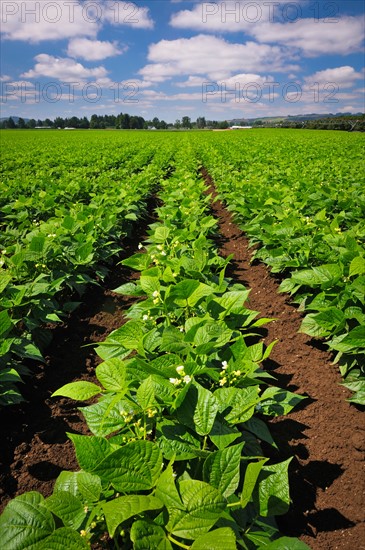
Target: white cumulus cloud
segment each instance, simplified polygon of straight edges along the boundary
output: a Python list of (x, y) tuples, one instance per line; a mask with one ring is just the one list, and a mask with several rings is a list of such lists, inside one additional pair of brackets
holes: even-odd
[(95, 37), (101, 26), (101, 22), (97, 17), (92, 17), (91, 8), (89, 13), (84, 10), (82, 4), (76, 1), (66, 2), (62, 0), (54, 0), (51, 2), (38, 2), (31, 0), (2, 0), (1, 5), (1, 17), (2, 25), (1, 30), (4, 39), (25, 41), (33, 43), (38, 43), (45, 40), (58, 40), (70, 38), (77, 36), (84, 36)]
[(148, 7), (137, 5), (137, 3), (112, 0), (99, 0), (99, 1), (103, 7), (103, 19), (108, 22), (114, 25), (124, 25), (141, 29), (154, 29), (154, 22), (150, 15), (150, 11)]
[(360, 51), (364, 38), (364, 24), (362, 18), (356, 17), (345, 16), (332, 23), (308, 18), (298, 20), (293, 23), (265, 23), (256, 27), (251, 34), (260, 42), (281, 44), (290, 48), (297, 48), (303, 52), (306, 56), (311, 57), (319, 56), (325, 54), (336, 54), (345, 55)]
[(87, 38), (73, 38), (69, 43), (67, 53), (68, 57), (81, 58), (90, 61), (98, 61), (124, 53), (127, 49), (126, 47), (120, 48), (116, 41), (111, 42), (107, 41), (91, 40)]
[(356, 72), (354, 68), (350, 66), (341, 66), (341, 67), (325, 69), (326, 70), (319, 71), (305, 78), (305, 82), (309, 85), (315, 82), (321, 85), (325, 85), (329, 83), (333, 83), (337, 85), (342, 89), (346, 89), (351, 87), (355, 84), (358, 79), (364, 81), (364, 74), (360, 72)]
[(127, 26), (138, 29), (153, 29), (154, 23), (150, 16), (148, 7), (138, 6), (132, 2), (126, 2), (111, 0), (53, 0), (48, 2), (36, 0), (1, 0), (0, 6), (1, 28), (3, 39), (24, 41), (32, 43), (37, 43), (47, 40), (58, 40), (85, 37), (95, 38), (100, 30), (107, 24), (118, 26)]
[[(294, 13), (290, 15), (289, 2), (281, 6), (282, 2), (255, 2), (224, 1), (220, 2), (204, 2), (195, 6), (191, 9), (180, 10), (171, 17), (170, 23), (174, 28), (191, 29), (197, 31), (220, 33), (241, 32), (254, 38), (261, 43), (273, 43), (291, 48), (297, 48), (304, 54), (310, 57), (325, 54), (340, 54), (344, 55), (360, 51), (364, 38), (364, 26), (363, 17), (339, 16), (331, 18), (301, 17), (302, 11), (300, 4), (292, 3), (292, 9)], [(287, 16), (283, 21), (276, 15), (283, 14), (283, 8)]]
[(72, 59), (56, 57), (46, 54), (38, 54), (35, 58), (36, 63), (33, 69), (21, 75), (24, 78), (28, 78), (47, 77), (67, 82), (78, 82), (90, 78), (105, 78), (107, 75), (107, 70), (101, 66), (89, 69)]
[(151, 63), (142, 68), (139, 72), (147, 80), (160, 81), (176, 76), (184, 76), (205, 75), (214, 80), (229, 78), (233, 73), (244, 72), (269, 71), (273, 72), (287, 70), (297, 70), (297, 65), (287, 65), (284, 53), (280, 47), (250, 42), (244, 44), (228, 42), (221, 38), (209, 35), (198, 35), (191, 38), (182, 38), (174, 40), (163, 40), (150, 46), (148, 55), (148, 59)]

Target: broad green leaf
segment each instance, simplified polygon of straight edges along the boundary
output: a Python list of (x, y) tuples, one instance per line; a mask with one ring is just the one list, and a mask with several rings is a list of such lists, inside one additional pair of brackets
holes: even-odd
[(180, 400), (181, 404), (176, 411), (176, 416), (179, 422), (183, 425), (187, 426), (195, 431), (195, 424), (194, 417), (198, 402), (199, 397), (198, 384), (194, 383), (195, 384), (189, 383), (180, 393)]
[(154, 361), (147, 361), (143, 358), (138, 355), (136, 355), (128, 359), (127, 368), (127, 379), (129, 383), (141, 382), (145, 379), (151, 374), (160, 376), (161, 372), (158, 366), (154, 366)]
[(78, 264), (85, 264), (90, 263), (93, 257), (93, 244), (90, 242), (86, 242), (88, 243), (83, 244), (75, 249), (75, 257)]
[(184, 335), (177, 327), (169, 326), (164, 329), (162, 336), (162, 343), (160, 347), (160, 351), (170, 352), (174, 354), (180, 354), (182, 355), (189, 350), (190, 347), (188, 343), (184, 341)]
[(172, 371), (168, 370), (168, 376), (171, 376), (176, 373), (176, 366), (181, 365), (181, 359), (179, 355), (173, 354), (165, 354), (161, 355), (149, 362), (149, 365), (154, 367), (160, 371), (155, 374), (163, 374), (164, 369), (172, 368)]
[(261, 471), (264, 465), (268, 459), (266, 459), (256, 462), (250, 462), (247, 466), (245, 474), (241, 496), (241, 501), (240, 501), (242, 508), (245, 508), (251, 499), (253, 492)]
[(144, 411), (151, 407), (155, 404), (155, 386), (153, 381), (152, 376), (150, 376), (144, 380), (138, 388), (136, 396), (138, 403)]
[(111, 452), (111, 447), (109, 442), (104, 437), (89, 436), (85, 436), (71, 433), (67, 433), (67, 435), (74, 445), (77, 459), (81, 469), (92, 472), (97, 465)]
[(237, 549), (235, 533), (231, 528), (227, 527), (223, 527), (221, 528), (215, 529), (197, 538), (193, 543), (190, 550), (235, 550)]
[(335, 264), (328, 264), (320, 266), (309, 269), (302, 270), (292, 273), (292, 280), (296, 283), (313, 287), (319, 286), (323, 285), (323, 288), (327, 288), (334, 285), (342, 276), (342, 270), (339, 265)]
[(165, 421), (158, 423), (156, 427), (156, 441), (160, 448), (165, 459), (170, 460), (175, 459), (176, 461), (193, 459), (201, 455), (200, 446), (201, 448), (201, 443), (194, 431), (183, 425), (171, 421), (165, 420)]
[(171, 291), (170, 295), (171, 299), (172, 297), (182, 301), (182, 305), (185, 305), (189, 297), (192, 296), (193, 292), (200, 286), (200, 282), (196, 280), (190, 279), (185, 279), (175, 285)]
[(20, 268), (26, 259), (26, 253), (24, 250), (15, 254), (10, 258), (10, 262), (15, 266)]
[[(0, 337), (0, 357), (1, 357), (9, 352), (15, 340), (14, 338), (6, 338), (4, 339)], [(15, 370), (13, 369), (8, 369), (11, 370)]]
[(151, 259), (149, 255), (141, 253), (137, 253), (124, 260), (121, 262), (122, 264), (138, 271), (142, 271), (148, 268), (151, 263)]
[(9, 382), (22, 382), (21, 378), (19, 374), (15, 369), (11, 368), (5, 368), (7, 369), (0, 370), (0, 383)]
[(43, 506), (44, 500), (43, 496), (36, 492), (29, 492), (15, 498), (9, 502), (0, 518), (1, 546), (3, 550), (24, 550), (40, 542), (55, 531), (55, 523), (51, 512)]
[(63, 491), (58, 491), (46, 499), (44, 506), (59, 518), (60, 518), (65, 526), (75, 529), (79, 529), (86, 515), (81, 501), (69, 492)]
[(0, 272), (0, 294), (4, 291), (7, 286), (12, 279), (12, 275), (9, 273), (4, 272)]
[(219, 413), (216, 417), (214, 424), (210, 433), (209, 437), (214, 444), (218, 449), (223, 449), (228, 446), (236, 440), (241, 434), (239, 430), (234, 426), (229, 425)]
[(129, 495), (125, 496), (122, 496), (102, 505), (103, 512), (104, 512), (108, 530), (110, 537), (113, 537), (116, 529), (123, 522), (132, 517), (140, 514), (145, 511), (159, 509), (163, 507), (163, 503), (156, 497), (149, 495)]
[(144, 336), (142, 342), (142, 347), (144, 351), (148, 354), (152, 354), (159, 346), (162, 342), (162, 339), (159, 328), (155, 327), (154, 329), (148, 331)]
[(14, 338), (13, 350), (19, 357), (23, 358), (32, 359), (38, 361), (44, 362), (44, 359), (39, 349), (31, 342), (25, 338)]
[(350, 353), (358, 350), (358, 348), (365, 348), (365, 325), (363, 326), (358, 326), (353, 329), (347, 334), (343, 338), (342, 336), (337, 339), (334, 339), (331, 343), (331, 348), (344, 353)]
[(269, 429), (265, 423), (260, 419), (254, 416), (245, 423), (245, 428), (250, 432), (255, 435), (255, 437), (259, 439), (268, 443), (277, 449), (277, 446), (270, 433)]
[(194, 290), (188, 298), (187, 301), (188, 305), (192, 307), (196, 305), (203, 297), (211, 295), (213, 292), (213, 288), (203, 283), (200, 283), (198, 287)]
[(243, 538), (245, 541), (249, 541), (249, 546), (253, 545), (250, 543), (254, 543), (254, 548), (259, 548), (262, 550), (272, 541), (273, 536), (277, 536), (277, 530), (270, 528), (272, 529), (264, 530), (268, 528), (268, 525), (258, 520), (256, 521), (257, 527), (254, 528), (258, 529), (261, 523), (263, 530), (250, 530), (244, 534)]
[(218, 403), (215, 397), (210, 391), (195, 383), (198, 390), (198, 398), (196, 406), (193, 417), (194, 422), (196, 430), (199, 435), (208, 435), (212, 429), (216, 415), (218, 411)]
[(168, 237), (170, 233), (170, 229), (168, 227), (164, 226), (158, 226), (155, 230), (155, 231), (153, 235), (153, 241), (157, 243), (161, 243), (165, 242)]
[(143, 332), (141, 323), (137, 321), (130, 321), (111, 333), (106, 341), (107, 343), (110, 338), (111, 341), (115, 341), (124, 346), (124, 348), (130, 350), (138, 348), (142, 340), (143, 336)]
[(94, 469), (94, 473), (100, 476), (102, 480), (110, 482), (117, 491), (122, 492), (128, 492), (148, 490), (154, 487), (161, 472), (162, 462), (162, 454), (158, 446), (153, 442), (141, 440), (132, 442), (117, 450), (109, 455)]
[(212, 294), (213, 288), (209, 286), (194, 279), (186, 279), (176, 284), (170, 294), (170, 298), (174, 298), (178, 304), (183, 306), (187, 304), (192, 307), (197, 304), (198, 301), (205, 296)]
[(300, 540), (295, 538), (289, 537), (280, 537), (280, 538), (270, 543), (259, 548), (259, 550), (310, 550), (310, 547)]
[(211, 303), (212, 307), (212, 311), (219, 314), (219, 308), (214, 309), (214, 304), (218, 304), (222, 308), (221, 311), (220, 317), (224, 317), (232, 313), (240, 314), (245, 309), (243, 304), (247, 301), (250, 291), (251, 290), (246, 290), (242, 291), (229, 291), (225, 293), (222, 297), (216, 298)]
[(30, 251), (34, 257), (34, 259), (36, 259), (42, 256), (43, 254), (45, 242), (45, 236), (34, 236), (30, 242), (27, 255), (28, 255)]
[(216, 346), (224, 346), (228, 342), (229, 342), (233, 334), (233, 330), (227, 328), (221, 325), (216, 322), (209, 322), (200, 327), (196, 331), (194, 339), (194, 344), (198, 346), (211, 341), (214, 341)]
[(181, 481), (179, 485), (181, 497), (186, 510), (174, 508), (169, 508), (169, 521), (166, 528), (175, 535), (190, 540), (194, 540), (206, 533), (217, 521), (226, 507), (226, 500), (215, 488), (206, 483), (196, 480)]
[(289, 490), (288, 469), (290, 463), (292, 459), (292, 457), (276, 465), (263, 466), (260, 474), (258, 494), (259, 494), (259, 505), (260, 515), (265, 517), (285, 514), (289, 508), (290, 500)]
[(39, 543), (37, 545), (36, 550), (87, 550), (90, 548), (85, 539), (76, 531), (67, 527), (63, 527), (58, 529), (48, 537)]
[(348, 399), (349, 402), (358, 404), (363, 405), (365, 405), (365, 384), (363, 384), (363, 389), (356, 391), (351, 398)]
[(94, 396), (99, 394), (102, 392), (102, 388), (93, 383), (86, 381), (77, 381), (65, 385), (53, 393), (52, 397), (60, 396), (67, 397), (71, 399), (78, 400), (82, 401), (87, 400)]
[(219, 412), (223, 414), (226, 420), (230, 424), (235, 424), (245, 422), (251, 418), (255, 411), (255, 406), (259, 401), (258, 392), (259, 386), (252, 386), (247, 388), (220, 388), (214, 392), (214, 396), (218, 399), (219, 405)]
[(100, 399), (97, 403), (89, 406), (80, 408), (89, 428), (94, 435), (103, 437), (121, 429), (125, 424), (124, 416), (134, 416), (140, 412), (138, 405), (123, 397), (121, 398), (119, 394), (115, 395), (109, 394)]
[(349, 270), (349, 276), (351, 277), (355, 275), (364, 275), (365, 273), (365, 258), (364, 258), (360, 256), (356, 256), (351, 262)]
[(356, 319), (357, 321), (360, 325), (365, 324), (365, 310), (363, 313), (362, 308), (353, 306), (351, 306), (346, 308), (344, 312), (346, 319)]
[(299, 331), (314, 337), (322, 337), (326, 336), (343, 324), (345, 321), (345, 317), (344, 312), (335, 307), (330, 307), (316, 314), (308, 314), (303, 320)]
[(248, 347), (245, 353), (245, 358), (254, 362), (260, 362), (263, 358), (263, 343), (259, 342)]
[(172, 507), (180, 509), (185, 509), (181, 501), (180, 496), (178, 492), (175, 484), (173, 468), (171, 462), (162, 473), (158, 479), (155, 492), (155, 496), (160, 499), (163, 503), (168, 509)]
[(96, 370), (96, 374), (97, 378), (106, 390), (114, 392), (122, 392), (127, 390), (126, 379), (126, 366), (124, 362), (119, 358), (111, 358), (97, 366)]
[(155, 397), (157, 401), (161, 402), (162, 404), (171, 403), (173, 402), (175, 391), (175, 387), (167, 380), (160, 376), (154, 374), (150, 377), (153, 385)]
[(286, 415), (297, 405), (306, 398), (306, 397), (275, 387), (268, 387), (263, 393), (261, 397), (260, 408), (263, 414), (274, 416)]
[(129, 282), (131, 283), (126, 283), (120, 286), (113, 290), (114, 293), (123, 295), (128, 296), (139, 296), (143, 295), (143, 293), (140, 287), (134, 283)]
[(140, 278), (140, 283), (141, 287), (146, 294), (150, 296), (154, 293), (159, 293), (161, 288), (160, 281), (160, 275), (159, 270), (157, 276), (147, 275), (150, 273), (156, 273), (155, 267), (151, 269), (143, 272)]
[(6, 336), (13, 325), (13, 322), (9, 316), (7, 310), (5, 310), (0, 312), (0, 338), (1, 338)]
[(92, 503), (97, 502), (100, 496), (102, 488), (101, 481), (98, 476), (83, 471), (75, 472), (62, 471), (57, 479), (54, 488), (54, 494), (65, 491), (76, 497), (84, 503)]
[(163, 528), (154, 523), (141, 520), (136, 520), (131, 527), (130, 535), (133, 545), (134, 550), (173, 550), (170, 542), (167, 538), (166, 534)]
[(3, 384), (5, 385), (0, 385), (0, 406), (6, 406), (20, 403), (24, 400), (19, 391), (15, 390), (12, 386), (11, 384)]
[(76, 221), (70, 216), (65, 216), (62, 223), (62, 226), (66, 229), (70, 231), (72, 231), (74, 228), (76, 224)]
[(240, 476), (240, 464), (242, 451), (244, 444), (240, 442), (240, 444), (225, 448), (210, 454), (204, 463), (203, 472), (204, 480), (214, 487), (219, 490), (222, 495), (227, 498), (235, 492), (239, 484)]

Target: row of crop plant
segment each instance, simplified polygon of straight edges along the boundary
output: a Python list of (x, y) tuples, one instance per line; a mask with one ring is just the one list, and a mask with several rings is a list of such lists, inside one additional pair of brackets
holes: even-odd
[(355, 392), (349, 401), (365, 405), (365, 227), (364, 160), (363, 153), (364, 137), (359, 134), (336, 134), (328, 131), (314, 136), (311, 132), (296, 133), (292, 129), (279, 134), (274, 130), (269, 130), (263, 133), (218, 136), (214, 141), (207, 137), (204, 144), (196, 142), (202, 161), (214, 180), (221, 197), (255, 247), (253, 257), (270, 265), (272, 273), (280, 273), (285, 277), (279, 290), (292, 294), (294, 301), (305, 314), (300, 330), (315, 338), (323, 339), (334, 354), (334, 360), (339, 366), (346, 387)]
[(273, 378), (262, 370), (261, 363), (270, 353), (259, 339), (252, 344), (257, 329), (270, 319), (257, 319), (257, 313), (244, 307), (249, 292), (244, 286), (224, 278), (228, 260), (219, 257), (211, 239), (217, 223), (209, 213), (210, 200), (203, 181), (196, 177), (198, 163), (187, 141), (175, 160), (174, 176), (163, 182), (160, 197), (162, 204), (157, 210), (159, 220), (151, 225), (147, 241), (139, 246), (140, 251), (122, 263), (141, 272), (138, 282), (122, 285), (116, 292), (137, 297), (137, 301), (127, 312), (128, 321), (96, 348), (103, 361), (96, 369), (98, 384), (82, 381), (68, 384), (53, 394), (83, 401), (93, 397), (93, 403), (80, 408), (93, 436), (70, 435), (80, 467), (78, 472), (62, 472), (56, 482), (53, 495), (46, 499), (36, 492), (24, 494), (10, 502), (0, 519), (3, 550), (22, 550), (35, 543), (39, 549), (61, 547), (76, 550), (92, 546), (108, 533), (110, 547), (142, 550), (207, 549), (211, 550), (309, 548), (298, 540), (280, 536), (273, 517), (285, 513), (289, 506), (288, 461), (270, 465), (261, 448), (261, 440), (276, 446), (262, 417), (287, 414), (303, 398), (269, 384)]
[[(37, 160), (38, 166), (34, 173), (30, 167), (27, 174), (22, 174), (26, 180), (20, 193), (17, 189), (17, 178), (9, 179), (8, 191), (1, 199), (2, 206), (0, 220), (0, 406), (15, 404), (22, 400), (19, 384), (29, 372), (29, 360), (43, 361), (42, 352), (50, 342), (51, 332), (43, 329), (50, 323), (58, 323), (79, 304), (79, 300), (88, 284), (105, 277), (113, 259), (122, 249), (122, 240), (131, 230), (133, 223), (140, 219), (145, 210), (147, 198), (168, 170), (170, 154), (168, 149), (158, 152), (154, 146), (136, 154), (133, 161), (129, 158), (127, 146), (124, 158), (119, 151), (119, 164), (118, 177), (109, 171), (109, 181), (107, 185), (106, 174), (93, 156), (98, 154), (97, 148), (90, 152), (88, 170), (79, 172), (76, 165), (83, 160), (74, 152), (75, 168), (72, 183), (67, 177), (55, 178), (50, 174), (39, 180), (40, 170), (42, 166), (45, 174), (51, 171), (46, 157)], [(100, 176), (89, 179), (91, 167)]]

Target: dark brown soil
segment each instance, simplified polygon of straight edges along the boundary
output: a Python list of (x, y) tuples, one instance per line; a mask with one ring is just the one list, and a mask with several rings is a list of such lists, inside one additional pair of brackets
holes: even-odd
[[(344, 400), (350, 395), (340, 384), (341, 380), (328, 352), (324, 351), (319, 343), (297, 332), (301, 321), (301, 314), (290, 304), (287, 296), (278, 294), (278, 284), (263, 264), (250, 264), (251, 255), (246, 238), (234, 223), (230, 214), (217, 200), (213, 205), (213, 213), (218, 218), (220, 230), (219, 246), (222, 256), (235, 255), (228, 275), (251, 288), (249, 306), (265, 317), (275, 317), (275, 321), (267, 325), (265, 343), (279, 339), (265, 367), (278, 379), (278, 385), (309, 397), (302, 406), (288, 416), (271, 422), (271, 430), (280, 450), (280, 454), (267, 449), (274, 460), (282, 460), (294, 455), (290, 470), (292, 505), (288, 514), (279, 519), (281, 530), (287, 535), (298, 536), (314, 550), (365, 550), (364, 491), (365, 424), (363, 414)], [(35, 375), (26, 387), (28, 403), (0, 411), (1, 460), (0, 489), (0, 511), (11, 498), (30, 490), (38, 490), (45, 496), (50, 495), (56, 478), (61, 470), (77, 469), (73, 448), (66, 436), (65, 432), (88, 433), (76, 403), (66, 399), (50, 399), (51, 393), (64, 384), (81, 378), (92, 380), (98, 360), (92, 347), (81, 346), (103, 340), (109, 332), (125, 322), (124, 313), (131, 301), (115, 294), (110, 290), (137, 276), (126, 268), (116, 266), (110, 278), (101, 286), (90, 289), (84, 298), (84, 304), (71, 315), (67, 323), (54, 330), (54, 339), (47, 358), (47, 364), (34, 366)], [(147, 227), (142, 227), (130, 243), (125, 255), (133, 254)], [(207, 183), (211, 184), (209, 177), (205, 174)], [(213, 186), (210, 191), (216, 196)]]
[[(54, 482), (62, 470), (74, 470), (78, 469), (73, 446), (65, 432), (85, 434), (89, 431), (77, 407), (79, 403), (65, 398), (50, 398), (53, 392), (65, 384), (79, 379), (95, 381), (94, 369), (100, 361), (91, 344), (104, 340), (108, 334), (126, 322), (125, 312), (134, 300), (116, 294), (111, 291), (126, 282), (138, 277), (137, 273), (116, 263), (113, 269), (102, 285), (90, 287), (83, 297), (83, 303), (69, 318), (64, 324), (53, 329), (53, 339), (48, 351), (45, 364), (33, 364), (31, 368), (33, 375), (22, 388), (22, 392), (27, 402), (0, 410), (0, 514), (9, 500), (27, 491), (35, 490), (47, 497), (52, 493)], [(152, 214), (156, 203), (156, 199), (151, 199), (147, 205), (151, 216), (139, 225), (132, 237), (123, 242), (124, 251), (118, 261), (128, 257), (136, 251), (138, 243), (146, 237), (147, 226), (153, 221)]]
[[(278, 283), (262, 263), (250, 263), (252, 254), (248, 246), (248, 241), (234, 222), (232, 216), (218, 199), (212, 205), (213, 213), (218, 219), (220, 235), (218, 239), (222, 257), (235, 254), (229, 276), (251, 288), (249, 307), (260, 312), (260, 316), (277, 319), (265, 327), (267, 331), (265, 339), (266, 344), (279, 339), (265, 367), (277, 378), (279, 386), (309, 397), (301, 406), (286, 417), (275, 419), (269, 423), (271, 431), (281, 453), (266, 449), (278, 461), (294, 456), (290, 469), (290, 480), (292, 504), (288, 514), (278, 520), (281, 530), (287, 535), (301, 537), (313, 550), (356, 549), (365, 549), (365, 415), (345, 400), (350, 397), (350, 392), (340, 385), (341, 378), (328, 353), (321, 344), (298, 332), (302, 317), (301, 313), (291, 305), (288, 296), (278, 293)], [(217, 194), (207, 173), (203, 172), (211, 193), (216, 200)]]

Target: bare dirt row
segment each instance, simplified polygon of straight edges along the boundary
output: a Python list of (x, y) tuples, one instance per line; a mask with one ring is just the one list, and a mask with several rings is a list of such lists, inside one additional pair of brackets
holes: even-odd
[(27, 401), (21, 405), (0, 410), (0, 435), (2, 443), (0, 447), (0, 514), (9, 500), (27, 491), (35, 490), (41, 492), (45, 497), (51, 495), (55, 480), (62, 470), (74, 470), (79, 469), (73, 447), (65, 432), (88, 434), (88, 429), (75, 402), (67, 399), (51, 399), (51, 394), (57, 389), (67, 383), (81, 379), (95, 381), (94, 371), (100, 361), (91, 345), (104, 340), (108, 334), (126, 322), (125, 312), (132, 303), (132, 299), (115, 294), (111, 290), (139, 276), (138, 274), (118, 264), (118, 260), (128, 257), (136, 251), (139, 242), (145, 238), (148, 225), (153, 222), (154, 209), (157, 201), (153, 197), (148, 204), (148, 217), (134, 230), (133, 235), (121, 243), (124, 249), (105, 281), (97, 286), (91, 286), (82, 298), (83, 303), (62, 325), (53, 329), (53, 339), (45, 357), (46, 363), (31, 364), (33, 375), (22, 391)]
[[(332, 364), (330, 355), (308, 337), (298, 333), (302, 315), (290, 304), (287, 296), (278, 294), (278, 283), (263, 264), (250, 264), (251, 255), (247, 240), (221, 202), (216, 200), (212, 202), (212, 212), (219, 224), (218, 246), (221, 256), (235, 255), (227, 275), (251, 288), (249, 307), (260, 312), (261, 316), (277, 319), (265, 327), (265, 343), (279, 340), (265, 366), (277, 379), (278, 385), (308, 396), (301, 407), (285, 418), (271, 421), (270, 428), (280, 450), (265, 449), (275, 461), (294, 456), (290, 470), (291, 494), (293, 502), (288, 514), (278, 520), (282, 531), (287, 535), (298, 536), (314, 550), (365, 549), (364, 492), (365, 425), (363, 413), (347, 403), (348, 391), (340, 386), (340, 377)], [(72, 446), (65, 432), (88, 433), (74, 402), (50, 398), (51, 393), (64, 384), (79, 379), (92, 380), (98, 360), (92, 347), (84, 345), (99, 342), (125, 322), (124, 314), (131, 301), (113, 293), (112, 289), (139, 275), (125, 268), (116, 265), (111, 275), (101, 286), (92, 288), (86, 294), (83, 305), (75, 311), (64, 325), (55, 329), (53, 342), (48, 352), (46, 365), (33, 365), (34, 376), (25, 391), (28, 402), (22, 405), (0, 411), (0, 432), (2, 444), (0, 451), (0, 512), (11, 498), (30, 490), (38, 490), (45, 496), (51, 495), (54, 482), (61, 470), (75, 470), (77, 465)], [(153, 203), (150, 207), (151, 217), (142, 225), (128, 244), (124, 253), (126, 257), (136, 251), (138, 242), (145, 236), (147, 224), (153, 221)], [(214, 198), (216, 193), (208, 174), (202, 172)]]
[(340, 385), (341, 379), (330, 355), (320, 343), (303, 334), (298, 333), (302, 318), (301, 313), (291, 305), (288, 296), (278, 293), (279, 284), (262, 263), (250, 263), (252, 255), (247, 238), (233, 221), (232, 215), (217, 198), (217, 193), (207, 172), (202, 171), (214, 200), (212, 204), (213, 215), (218, 219), (220, 237), (218, 243), (222, 257), (234, 254), (234, 258), (228, 275), (250, 288), (249, 306), (263, 316), (277, 319), (266, 326), (265, 344), (279, 340), (265, 366), (277, 379), (278, 385), (308, 397), (300, 408), (295, 410), (287, 417), (275, 419), (270, 422), (270, 429), (281, 453), (276, 453), (266, 449), (274, 459), (284, 459), (294, 456), (290, 469), (290, 480), (292, 503), (289, 513), (279, 519), (280, 528), (287, 534), (300, 537), (314, 550), (336, 550), (365, 549), (365, 414), (346, 402), (351, 393)]

